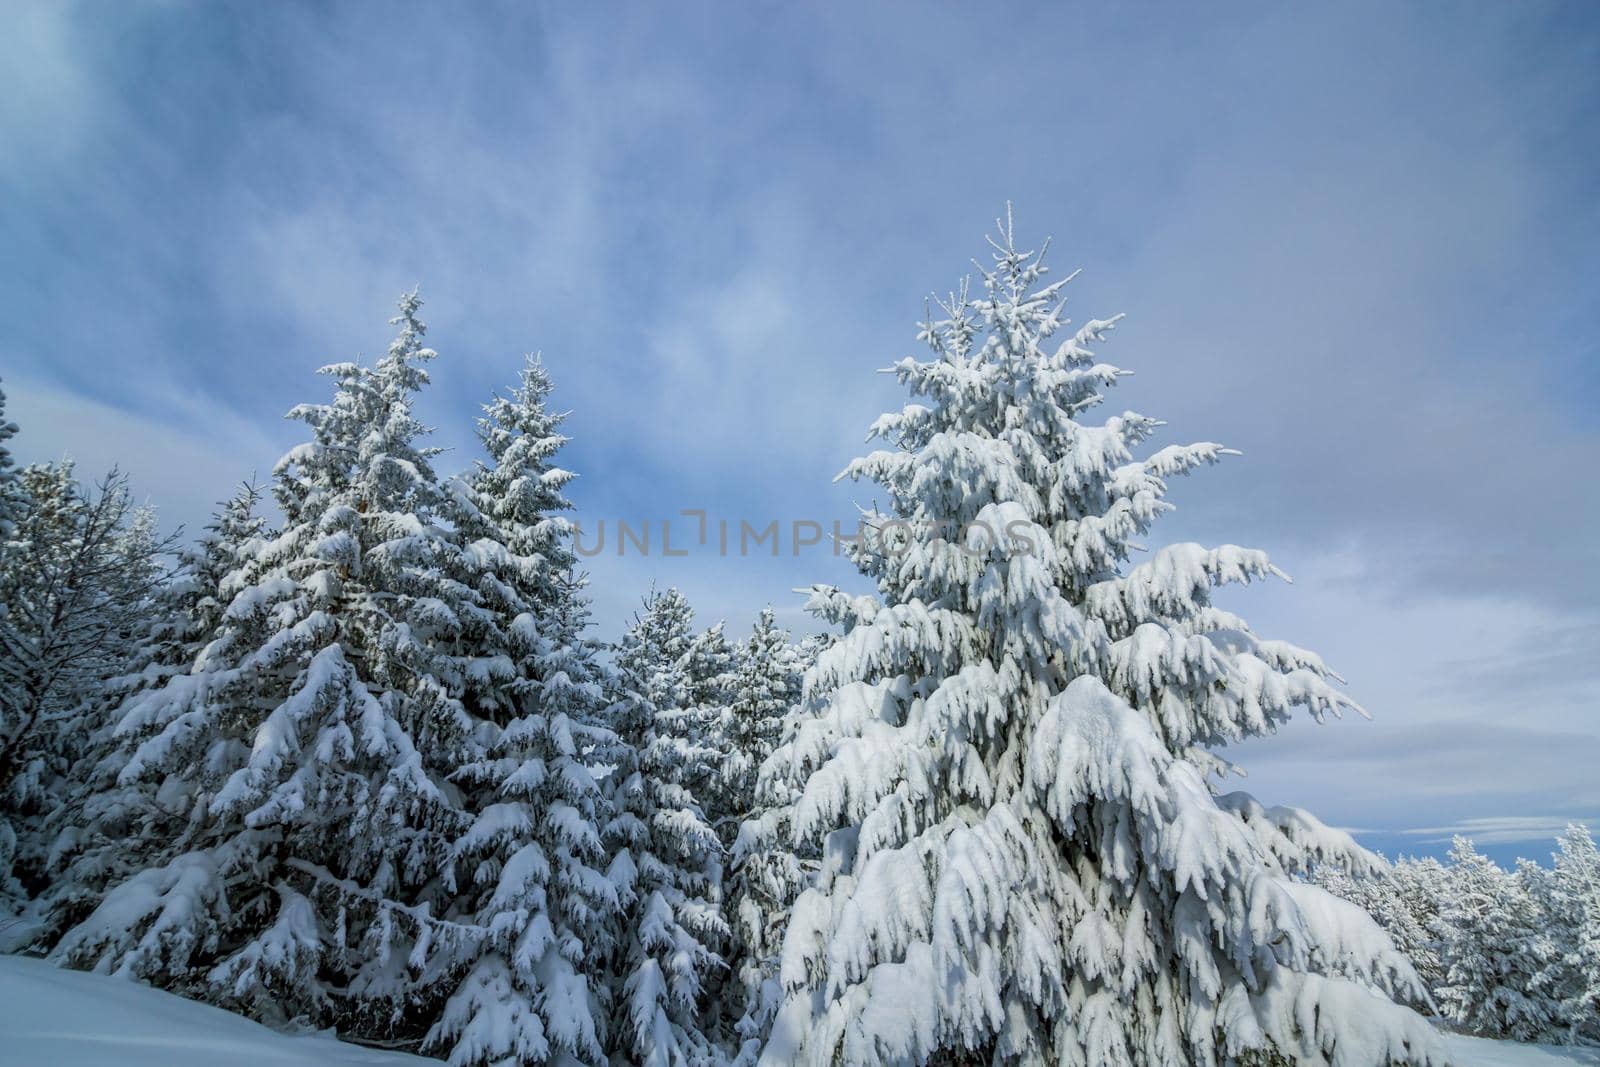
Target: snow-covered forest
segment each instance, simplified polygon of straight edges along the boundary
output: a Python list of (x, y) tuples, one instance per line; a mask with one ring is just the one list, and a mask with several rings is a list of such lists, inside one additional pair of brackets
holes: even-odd
[(1468, 839), (1457, 837), (1446, 863), (1431, 858), (1403, 860), (1359, 880), (1331, 867), (1313, 872), (1316, 883), (1372, 914), (1414, 966), (1431, 993), (1437, 1016), (1466, 1033), (1524, 1041), (1600, 1043), (1600, 856), (1588, 829), (1572, 824), (1560, 839), (1551, 867), (1521, 860), (1514, 871), (1503, 870), (1477, 851)]
[(1228, 746), (1272, 734), (1293, 717), (1360, 719), (1363, 709), (1324, 660), (1213, 603), (1214, 588), (1285, 578), (1262, 550), (1159, 539), (1181, 479), (1234, 456), (1219, 442), (1174, 443), (1159, 419), (1106, 406), (1125, 371), (1106, 361), (1121, 317), (1068, 316), (1069, 275), (1052, 273), (1048, 244), (1022, 241), (999, 220), (976, 275), (931, 304), (917, 337), (927, 351), (890, 368), (908, 399), (869, 428), (874, 447), (841, 473), (883, 495), (848, 554), (873, 593), (815, 585), (806, 596), (817, 634), (785, 633), (769, 609), (751, 619), (707, 620), (674, 588), (643, 588), (625, 633), (596, 632), (560, 454), (572, 421), (553, 403), (551, 368), (530, 359), (477, 418), (482, 459), (450, 471), (417, 414), (417, 396), (451, 364), (431, 347), (418, 294), (403, 295), (382, 359), (324, 367), (325, 387), (288, 413), (304, 433), (263, 484), (242, 484), (195, 539), (165, 534), (119, 472), (80, 472), (66, 461), (17, 467), (4, 447), (20, 428), (0, 420), (0, 949), (146, 984), (289, 1031), (334, 1028), (342, 1038), (469, 1064), (699, 1067), (1325, 1064), (1352, 1067), (1453, 1062), (1441, 1031), (1551, 1043), (1600, 1042), (1600, 858), (1586, 829), (1569, 829), (1551, 866), (1503, 870), (1460, 841), (1448, 860), (1386, 861), (1309, 813), (1238, 792)]

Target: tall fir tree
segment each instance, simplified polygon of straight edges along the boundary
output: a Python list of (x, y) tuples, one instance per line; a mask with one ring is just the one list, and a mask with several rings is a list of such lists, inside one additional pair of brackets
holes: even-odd
[(610, 815), (596, 769), (619, 761), (618, 738), (601, 723), (607, 678), (588, 630), (588, 610), (570, 546), (571, 528), (560, 513), (572, 507), (560, 491), (572, 475), (553, 463), (566, 439), (557, 432), (563, 416), (549, 411), (550, 380), (541, 363), (529, 360), (513, 393), (487, 405), (478, 432), (489, 458), (456, 487), (456, 522), (465, 539), (462, 581), (477, 592), (482, 614), (467, 631), (479, 664), (469, 698), (471, 711), (481, 722), (482, 754), (456, 772), (472, 821), (452, 846), (452, 874), (462, 920), (478, 929), (454, 966), (462, 976), (427, 1042), (450, 1053), (451, 1064), (605, 1064), (607, 990), (593, 963), (611, 956), (620, 900), (605, 870), (608, 858), (601, 832)]
[(1090, 352), (1118, 320), (1092, 320), (1062, 340), (1062, 282), (1044, 283), (1044, 257), (1017, 249), (1006, 219), (977, 300), (963, 287), (921, 331), (933, 357), (893, 368), (918, 399), (872, 428), (893, 446), (852, 463), (844, 475), (882, 483), (893, 507), (868, 516), (872, 534), (850, 551), (878, 594), (859, 598), (819, 587), (811, 607), (846, 632), (809, 675), (806, 715), (775, 757), (775, 775), (801, 794), (785, 815), (787, 833), (823, 854), (817, 881), (796, 901), (782, 948), (780, 978), (786, 998), (761, 1061), (764, 1065), (1094, 1065), (1263, 1061), (1351, 1065), (1443, 1062), (1432, 1027), (1388, 996), (1424, 997), (1413, 970), (1365, 913), (1294, 877), (1312, 862), (1372, 863), (1350, 840), (1294, 809), (1266, 809), (1241, 793), (1219, 798), (1208, 784), (1217, 746), (1268, 733), (1300, 706), (1319, 719), (1354, 707), (1316, 655), (1259, 636), (1209, 602), (1212, 586), (1277, 574), (1262, 552), (1176, 543), (1130, 567), (1135, 542), (1166, 509), (1167, 479), (1219, 459), (1227, 450), (1210, 443), (1132, 454), (1161, 424), (1129, 411), (1095, 426), (1079, 420), (1123, 374)]
[(800, 699), (799, 650), (790, 642), (788, 633), (777, 626), (774, 612), (769, 606), (761, 611), (733, 670), (723, 731), (728, 751), (720, 778), (720, 831), (730, 846), (741, 823), (755, 813), (757, 780), (760, 767), (776, 748), (785, 721)]
[(459, 680), (466, 670), (454, 641), (473, 605), (470, 591), (451, 578), (459, 548), (455, 532), (439, 522), (445, 499), (412, 407), (435, 353), (424, 345), (418, 297), (411, 293), (400, 302), (399, 333), (373, 369), (346, 362), (323, 369), (337, 384), (330, 404), (297, 406), (289, 416), (310, 426), (311, 439), (278, 462), (272, 487), (286, 524), (246, 567), (249, 577), (227, 601), (217, 634), (188, 671), (130, 703), (118, 729), (140, 739), (118, 781), (148, 781), (185, 816), (184, 831), (165, 854), (115, 888), (53, 951), (64, 962), (146, 979), (268, 1019), (302, 1017), (372, 1036), (405, 1035), (439, 994), (432, 947), (472, 932), (437, 917), (448, 898), (440, 876), (461, 823), (454, 789), (443, 777), (460, 762), (471, 724), (462, 706)]
[(728, 910), (732, 932), (725, 1008), (739, 1062), (754, 1062), (782, 997), (771, 961), (776, 958), (789, 908), (804, 882), (806, 870), (798, 856), (773, 836), (767, 814), (795, 798), (787, 792), (774, 799), (760, 789), (759, 771), (781, 740), (785, 724), (801, 700), (804, 651), (790, 642), (788, 633), (778, 627), (771, 606), (762, 610), (743, 649), (729, 712), (730, 755), (722, 775), (729, 809), (737, 814), (738, 835), (731, 841)]
[(725, 847), (731, 843), (747, 804), (740, 792), (740, 727), (734, 708), (738, 693), (743, 651), (727, 637), (725, 621), (720, 621), (693, 637), (685, 664), (688, 686), (688, 706), (684, 722), (674, 730), (678, 736), (695, 741), (706, 750), (699, 767), (699, 777), (688, 784), (701, 804), (705, 816)]
[(228, 604), (252, 577), (252, 567), (272, 534), (267, 517), (262, 512), (263, 490), (253, 479), (241, 484), (232, 497), (220, 503), (198, 540), (184, 553), (184, 564), (172, 591), (177, 598), (177, 651), (169, 658), (184, 670), (192, 668), (195, 656), (220, 631)]
[[(567, 414), (550, 409), (553, 382), (537, 356), (527, 359), (509, 396), (497, 396), (485, 406), (476, 431), (490, 462), (479, 462), (471, 473), (453, 483), (456, 519), (468, 540), (503, 547), (510, 556), (475, 560), (478, 571), (489, 580), (483, 593), (500, 611), (540, 618), (553, 615), (561, 606), (576, 568), (572, 524), (565, 514), (574, 507), (563, 491), (576, 475), (555, 463), (556, 454), (569, 442), (561, 430)], [(495, 579), (504, 580), (504, 589), (495, 589)]]
[(708, 780), (718, 751), (702, 739), (693, 666), (699, 653), (689, 605), (676, 589), (650, 593), (616, 651), (618, 698), (612, 709), (613, 725), (623, 740), (625, 760), (613, 771), (611, 797), (615, 813), (606, 835), (617, 850), (610, 871), (625, 908), (611, 968), (619, 987), (615, 995), (616, 1037), (613, 1063), (653, 1067), (703, 1067), (721, 1062), (721, 1051), (708, 1032), (707, 990), (724, 964), (719, 951), (729, 932), (722, 911), (722, 848), (693, 787)]

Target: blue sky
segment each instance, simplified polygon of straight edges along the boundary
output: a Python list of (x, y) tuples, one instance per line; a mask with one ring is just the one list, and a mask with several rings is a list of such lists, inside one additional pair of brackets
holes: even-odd
[[(1297, 584), (1228, 595), (1261, 631), (1319, 649), (1347, 678), (1375, 721), (1296, 726), (1239, 754), (1263, 800), (1301, 803), (1388, 851), (1435, 851), (1452, 830), (1470, 830), (1499, 856), (1544, 854), (1563, 820), (1600, 816), (1600, 493), (1600, 370), (1600, 14), (1588, 4), (1235, 6), (1199, 15), (1176, 5), (746, 5), (66, 4), (23, 1), (0, 8), (0, 357), (23, 457), (77, 456), (88, 471), (121, 461), (170, 522), (198, 526), (212, 501), (298, 440), (283, 411), (325, 394), (316, 366), (382, 350), (394, 297), (420, 283), (439, 361), (423, 411), (464, 466), (477, 403), (512, 379), (524, 352), (542, 349), (570, 418), (575, 495), (585, 517), (663, 519), (689, 507), (736, 519), (845, 518), (869, 489), (831, 485), (873, 417), (899, 400), (879, 368), (911, 351), (924, 295), (953, 286), (1009, 198), (1024, 236), (1055, 235), (1055, 264), (1086, 269), (1072, 288), (1077, 316), (1129, 313), (1105, 357), (1139, 372), (1115, 401), (1170, 421), (1170, 440), (1220, 439), (1246, 455), (1179, 487), (1166, 536), (1268, 547)], [(793, 586), (851, 579), (843, 563), (815, 549), (797, 558), (595, 558), (596, 615), (613, 631), (651, 581), (683, 585), (707, 621), (726, 614), (737, 629), (765, 602), (803, 626)]]

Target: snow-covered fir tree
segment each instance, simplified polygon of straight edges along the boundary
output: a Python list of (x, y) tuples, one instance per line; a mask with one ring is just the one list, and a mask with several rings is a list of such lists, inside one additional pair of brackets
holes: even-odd
[(606, 835), (617, 850), (609, 871), (626, 907), (611, 968), (616, 983), (614, 1063), (663, 1067), (696, 1067), (720, 1062), (721, 1051), (710, 1033), (707, 988), (725, 965), (719, 951), (729, 932), (722, 910), (722, 847), (693, 788), (710, 777), (719, 751), (704, 742), (691, 668), (697, 652), (690, 606), (676, 589), (650, 593), (617, 649), (618, 699), (611, 710), (612, 724), (624, 742), (624, 761), (614, 769), (610, 794), (615, 813)]
[(743, 792), (745, 763), (741, 758), (742, 726), (735, 708), (742, 674), (742, 651), (727, 637), (725, 620), (697, 634), (691, 644), (685, 666), (689, 685), (689, 717), (678, 735), (697, 739), (708, 751), (702, 763), (702, 779), (690, 783), (706, 817), (725, 847), (730, 844), (748, 807), (748, 794)]
[(415, 293), (401, 300), (398, 335), (373, 369), (346, 362), (323, 369), (337, 384), (331, 403), (297, 407), (289, 415), (309, 425), (312, 438), (279, 461), (272, 488), (285, 520), (283, 532), (262, 546), (223, 611), (218, 632), (187, 672), (131, 702), (118, 729), (140, 740), (118, 780), (150, 781), (165, 804), (183, 813), (184, 829), (161, 857), (111, 890), (97, 909), (55, 946), (57, 960), (145, 979), (267, 1018), (302, 1017), (372, 1035), (407, 1033), (417, 1020), (407, 1009), (437, 1000), (440, 975), (429, 970), (432, 946), (472, 932), (438, 918), (449, 898), (441, 876), (462, 823), (454, 791), (444, 777), (459, 764), (471, 724), (461, 705), (462, 680), (476, 665), (455, 643), (474, 594), (451, 577), (459, 548), (455, 533), (439, 521), (446, 500), (411, 406), (434, 353), (425, 346)]
[(98, 904), (105, 887), (133, 875), (181, 832), (183, 811), (165, 803), (148, 778), (123, 782), (120, 775), (138, 745), (139, 736), (118, 732), (123, 708), (149, 690), (162, 688), (175, 675), (188, 673), (201, 651), (219, 633), (226, 604), (246, 580), (248, 563), (261, 551), (267, 520), (258, 513), (262, 493), (249, 482), (219, 508), (197, 542), (180, 553), (180, 565), (153, 597), (135, 632), (136, 649), (128, 671), (99, 682), (108, 709), (86, 741), (86, 752), (75, 767), (69, 798), (43, 821), (50, 885), (38, 902), (39, 940), (51, 943), (65, 927), (81, 920)]
[[(267, 517), (262, 512), (264, 490), (252, 480), (242, 483), (232, 497), (221, 503), (195, 544), (184, 555), (184, 568), (177, 577), (173, 593), (179, 597), (180, 627), (177, 636), (185, 650), (194, 645), (195, 654), (217, 634), (229, 604), (251, 574), (251, 568), (271, 533)], [(193, 656), (182, 652), (174, 658), (186, 667), (193, 665)]]
[(427, 1040), (457, 1064), (605, 1064), (607, 990), (594, 964), (611, 956), (619, 911), (617, 889), (606, 875), (607, 851), (601, 835), (610, 813), (595, 767), (620, 760), (617, 738), (601, 722), (607, 677), (587, 632), (588, 612), (570, 544), (571, 528), (560, 513), (572, 507), (560, 491), (572, 475), (553, 463), (566, 439), (557, 432), (563, 416), (549, 410), (550, 379), (541, 364), (530, 359), (514, 392), (487, 405), (478, 432), (489, 458), (457, 486), (456, 517), (464, 542), (462, 581), (477, 592), (478, 613), (462, 631), (476, 650), (478, 668), (468, 687), (469, 709), (480, 721), (482, 754), (455, 773), (473, 820), (452, 846), (452, 870), (461, 921), (475, 925), (479, 936), (461, 943), (460, 980)]
[(1600, 1043), (1600, 854), (1587, 827), (1572, 823), (1561, 836), (1551, 869), (1542, 873), (1539, 893), (1544, 909), (1546, 925), (1555, 948), (1553, 956), (1537, 983), (1559, 1002), (1560, 1021), (1569, 1039)]
[(23, 506), (18, 470), (12, 457), (7, 442), (18, 434), (18, 425), (7, 418), (5, 412), (6, 400), (4, 390), (0, 387), (0, 561), (7, 551), (6, 543), (11, 537)]
[(778, 624), (770, 606), (761, 610), (751, 633), (743, 647), (731, 679), (729, 702), (724, 727), (729, 752), (720, 775), (724, 812), (732, 827), (723, 834), (730, 844), (741, 822), (754, 813), (758, 770), (776, 748), (785, 721), (800, 699), (801, 672), (797, 668), (801, 654)]
[[(553, 383), (540, 358), (528, 357), (509, 396), (497, 396), (485, 406), (476, 430), (489, 459), (454, 483), (454, 509), (466, 540), (484, 545), (489, 556), (472, 561), (489, 583), (484, 596), (499, 597), (499, 612), (526, 613), (536, 618), (553, 614), (564, 603), (577, 562), (572, 546), (573, 528), (565, 513), (573, 509), (563, 490), (576, 476), (554, 461), (569, 439), (560, 431), (567, 415), (549, 408)], [(501, 557), (493, 547), (503, 547), (509, 555)]]
[[(188, 673), (200, 651), (216, 636), (229, 598), (242, 587), (244, 571), (263, 546), (267, 519), (260, 513), (263, 491), (252, 482), (242, 484), (233, 497), (220, 503), (196, 542), (177, 551), (178, 563), (154, 594), (146, 616), (139, 622), (135, 636), (137, 647), (128, 672), (102, 681), (108, 697), (120, 704), (141, 691), (159, 687), (174, 675)], [(118, 716), (113, 712), (107, 727), (95, 740), (99, 749), (126, 750), (126, 738), (115, 735)], [(153, 512), (144, 523), (153, 532)], [(90, 779), (107, 768), (91, 768)], [(176, 534), (165, 543), (175, 543)]]
[(139, 662), (157, 605), (171, 540), (157, 534), (153, 512), (133, 506), (125, 476), (114, 470), (94, 488), (78, 483), (71, 462), (34, 465), (21, 470), (18, 500), (22, 502), (0, 563), (0, 719), (0, 890), (15, 907), (45, 885), (50, 851), (49, 819), (66, 801), (117, 693), (107, 681), (125, 674)]
[(1439, 953), (1445, 981), (1437, 993), (1443, 1015), (1461, 1029), (1487, 1036), (1533, 1041), (1550, 1032), (1558, 1019), (1559, 1005), (1536, 980), (1550, 966), (1554, 948), (1543, 925), (1529, 879), (1538, 875), (1526, 871), (1506, 872), (1476, 850), (1468, 839), (1457, 837), (1450, 852), (1451, 875), (1441, 916), (1445, 929)]
[(873, 427), (892, 446), (855, 462), (844, 473), (883, 484), (893, 507), (868, 517), (876, 532), (851, 552), (879, 593), (858, 597), (818, 587), (810, 605), (846, 632), (807, 675), (807, 713), (770, 764), (773, 778), (801, 794), (783, 817), (792, 840), (823, 850), (822, 870), (794, 906), (780, 957), (785, 1001), (760, 1062), (767, 1065), (1054, 1064), (1216, 1064), (1265, 1061), (1351, 1065), (1442, 1062), (1431, 1026), (1389, 997), (1423, 998), (1414, 970), (1361, 910), (1295, 877), (1312, 862), (1365, 866), (1374, 861), (1345, 837), (1298, 810), (1265, 808), (1241, 793), (1218, 797), (1208, 785), (1218, 746), (1270, 732), (1298, 707), (1318, 718), (1355, 708), (1316, 655), (1260, 636), (1209, 602), (1212, 586), (1277, 574), (1260, 551), (1172, 544), (1131, 565), (1136, 542), (1164, 510), (1168, 479), (1217, 460), (1227, 451), (1209, 442), (1133, 455), (1161, 424), (1131, 411), (1096, 424), (1080, 421), (1122, 374), (1089, 351), (1118, 321), (1097, 319), (1065, 332), (1060, 282), (1045, 283), (1044, 257), (1017, 249), (1006, 220), (978, 299), (961, 289), (921, 331), (933, 356), (893, 368), (918, 399)]
[(739, 1062), (755, 1062), (781, 999), (774, 962), (790, 906), (804, 884), (807, 868), (785, 841), (777, 839), (775, 821), (768, 816), (796, 798), (791, 791), (774, 798), (759, 788), (759, 770), (775, 749), (801, 698), (803, 669), (814, 658), (809, 647), (792, 645), (770, 607), (763, 609), (744, 648), (736, 680), (731, 713), (731, 755), (723, 775), (729, 795), (742, 799), (738, 835), (732, 843), (727, 904), (732, 935), (729, 952), (730, 983), (723, 997)]

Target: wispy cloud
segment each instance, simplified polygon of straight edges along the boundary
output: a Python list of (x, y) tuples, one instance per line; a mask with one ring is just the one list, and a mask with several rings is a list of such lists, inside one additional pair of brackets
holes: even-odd
[(4, 382), (9, 412), (20, 412), (27, 430), (11, 444), (22, 462), (73, 460), (78, 478), (91, 482), (114, 466), (127, 473), (136, 499), (156, 507), (165, 527), (183, 526), (191, 535), (199, 532), (219, 501), (252, 475), (264, 483), (293, 431), (276, 438), (253, 425), (239, 422), (215, 411), (201, 421), (176, 415), (154, 417), (125, 410), (27, 378), (7, 377)]
[(1405, 836), (1422, 838), (1425, 843), (1446, 842), (1459, 835), (1472, 839), (1476, 844), (1490, 845), (1540, 841), (1554, 842), (1570, 824), (1579, 824), (1593, 829), (1600, 821), (1593, 818), (1566, 816), (1495, 816), (1465, 819), (1447, 826), (1406, 829), (1398, 832)]
[(76, 42), (79, 23), (70, 4), (16, 4), (0, 8), (0, 129), (4, 129), (9, 150), (0, 157), (0, 174), (15, 179), (30, 171), (36, 173), (41, 160), (55, 166), (69, 165), (73, 155), (82, 147), (87, 118), (96, 103), (93, 75)]

